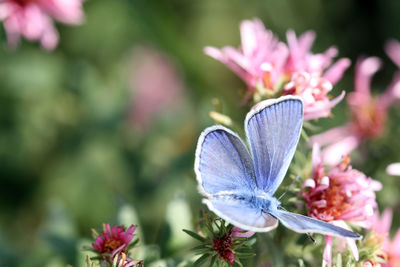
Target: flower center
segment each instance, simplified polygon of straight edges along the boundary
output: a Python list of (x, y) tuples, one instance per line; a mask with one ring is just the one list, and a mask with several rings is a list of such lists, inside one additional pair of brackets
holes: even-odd
[(321, 191), (312, 197), (311, 201), (317, 203), (325, 203), (325, 205), (319, 205), (311, 208), (315, 213), (319, 219), (327, 221), (335, 220), (345, 213), (350, 207), (350, 206), (347, 200), (347, 196), (344, 193), (341, 188), (342, 188), (340, 182), (335, 178), (330, 178), (330, 183), (329, 188)]
[(380, 108), (373, 98), (370, 103), (359, 106), (352, 107), (353, 123), (354, 121), (355, 130), (358, 135), (372, 139), (376, 139), (382, 134), (386, 120), (386, 111), (384, 108)]
[(214, 249), (220, 256), (222, 258), (226, 260), (232, 265), (234, 261), (235, 255), (232, 251), (231, 248), (233, 242), (232, 239), (232, 234), (231, 232), (221, 238), (217, 238), (213, 240)]
[(105, 241), (105, 243), (104, 247), (106, 251), (111, 252), (123, 245), (125, 243), (121, 240), (109, 239)]

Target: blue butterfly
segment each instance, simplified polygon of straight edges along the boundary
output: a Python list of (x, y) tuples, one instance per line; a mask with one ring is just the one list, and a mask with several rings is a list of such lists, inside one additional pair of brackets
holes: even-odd
[(261, 102), (257, 105), (247, 114), (244, 125), (248, 143), (250, 148), (250, 153), (241, 139), (236, 133), (220, 125), (209, 127), (202, 132), (198, 142), (195, 160), (195, 171), (199, 185), (199, 190), (205, 197), (203, 201), (215, 214), (232, 224), (246, 230), (258, 232), (267, 232), (277, 227), (279, 221), (288, 228), (299, 233), (316, 233), (358, 239), (362, 237), (355, 233), (316, 219), (287, 211), (283, 209), (278, 199), (273, 196), (278, 187), (283, 180), (296, 149), (302, 127), (303, 117), (303, 104), (299, 97), (286, 96), (276, 99), (272, 99)]

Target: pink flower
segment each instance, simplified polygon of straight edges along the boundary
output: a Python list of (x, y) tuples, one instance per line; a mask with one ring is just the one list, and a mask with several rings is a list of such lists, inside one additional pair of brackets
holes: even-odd
[(392, 241), (389, 237), (390, 230), (393, 214), (392, 210), (386, 209), (380, 218), (378, 214), (374, 216), (371, 229), (377, 236), (382, 238), (382, 249), (386, 255), (386, 262), (381, 266), (386, 267), (396, 267), (400, 266), (400, 228), (396, 233)]
[(111, 228), (109, 224), (105, 224), (103, 227), (102, 235), (100, 235), (96, 238), (95, 243), (92, 244), (93, 248), (100, 253), (103, 258), (110, 261), (117, 255), (121, 253), (125, 253), (126, 255), (127, 248), (129, 244), (135, 235), (133, 234), (137, 226), (131, 225), (127, 230), (122, 226), (115, 225)]
[[(350, 161), (348, 156), (344, 158), (340, 164), (333, 166), (328, 172), (322, 162), (318, 145), (314, 145), (313, 150), (313, 165), (312, 178), (306, 180), (304, 184), (304, 189), (303, 196), (305, 200), (309, 216), (325, 221), (344, 228), (348, 228), (345, 222), (350, 222), (365, 228), (370, 227), (374, 209), (376, 209), (377, 205), (374, 192), (381, 189), (381, 184), (373, 179), (367, 177), (362, 173), (354, 169), (349, 165)], [(326, 244), (324, 254), (324, 264), (331, 265), (332, 243), (332, 237), (326, 236)], [(345, 240), (357, 261), (358, 259), (358, 251), (354, 240), (345, 237)]]
[(400, 76), (396, 75), (391, 84), (385, 92), (378, 96), (372, 96), (370, 86), (372, 76), (381, 68), (381, 62), (379, 58), (375, 57), (370, 57), (358, 60), (355, 71), (355, 81), (354, 85), (355, 91), (350, 93), (347, 100), (351, 115), (351, 121), (345, 125), (327, 131), (321, 134), (316, 135), (311, 138), (311, 143), (318, 143), (325, 146), (322, 157), (325, 162), (331, 165), (337, 164), (343, 156), (348, 154), (356, 148), (367, 139), (377, 139), (382, 135), (386, 122), (388, 111), (394, 100), (393, 93), (395, 89), (400, 86)]
[(208, 55), (222, 62), (243, 79), (248, 86), (249, 92), (262, 98), (289, 94), (301, 96), (304, 103), (304, 116), (306, 120), (329, 116), (331, 108), (335, 105), (344, 97), (344, 92), (331, 102), (328, 93), (332, 90), (333, 84), (339, 81), (343, 74), (350, 64), (349, 59), (341, 59), (331, 66), (333, 57), (337, 56), (337, 49), (332, 47), (322, 54), (312, 54), (311, 47), (316, 35), (312, 32), (306, 32), (297, 39), (294, 31), (288, 31), (287, 35), (288, 45), (279, 41), (277, 37), (270, 31), (266, 29), (259, 19), (243, 21), (240, 26), (241, 40), (242, 46), (238, 49), (228, 46), (219, 50), (213, 47), (205, 47), (204, 52)]
[(53, 19), (68, 24), (79, 24), (83, 21), (82, 0), (2, 0), (0, 3), (0, 20), (4, 21), (4, 26), (9, 44), (14, 47), (19, 43), (21, 36), (31, 41), (39, 41), (44, 49), (51, 50), (56, 47), (59, 38), (58, 33), (53, 24)]
[(256, 86), (260, 85), (271, 91), (274, 85), (284, 72), (284, 66), (288, 56), (289, 51), (286, 45), (278, 40), (278, 39), (271, 31), (266, 30), (262, 22), (258, 19), (251, 20), (246, 20), (241, 23), (240, 28), (242, 47), (238, 49), (228, 46), (219, 50), (213, 47), (205, 47), (204, 52), (208, 55), (220, 61), (226, 65), (240, 77), (245, 81), (251, 91), (255, 90)]
[(304, 114), (305, 120), (315, 119), (321, 117), (326, 117), (330, 115), (330, 109), (343, 99), (344, 92), (338, 97), (332, 101), (330, 101), (328, 93), (332, 90), (333, 86), (340, 80), (344, 72), (350, 65), (350, 60), (346, 58), (341, 59), (331, 66), (333, 59), (338, 53), (337, 48), (333, 47), (320, 54), (312, 54), (311, 48), (315, 38), (315, 33), (311, 31), (304, 33), (297, 39), (294, 31), (287, 31), (287, 37), (289, 48), (289, 56), (285, 68), (286, 72), (291, 74), (291, 81), (285, 85), (283, 94), (292, 94), (301, 96), (304, 104)]
[(389, 175), (400, 176), (400, 163), (393, 163), (389, 165), (388, 165), (386, 169), (386, 171)]
[(130, 83), (132, 95), (132, 105), (130, 109), (129, 119), (133, 124), (137, 125), (142, 129), (148, 128), (151, 124), (152, 120), (161, 114), (176, 109), (180, 104), (184, 98), (184, 85), (183, 80), (168, 57), (158, 51), (146, 48), (136, 48), (133, 53), (132, 61), (134, 65), (132, 70)]
[(254, 235), (256, 233), (252, 231), (247, 231), (235, 226), (233, 228), (232, 237), (247, 238), (248, 238)]

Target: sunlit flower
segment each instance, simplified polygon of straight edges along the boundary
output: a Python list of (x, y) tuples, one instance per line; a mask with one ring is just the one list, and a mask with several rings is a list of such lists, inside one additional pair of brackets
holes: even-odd
[(3, 22), (9, 44), (14, 47), (19, 43), (21, 36), (31, 41), (39, 41), (43, 48), (50, 50), (54, 49), (56, 47), (59, 38), (58, 33), (53, 24), (53, 19), (66, 24), (80, 24), (83, 20), (82, 0), (2, 0), (0, 3), (0, 18)]
[[(371, 220), (377, 205), (374, 192), (381, 189), (381, 184), (351, 167), (349, 156), (344, 157), (342, 162), (334, 166), (328, 171), (322, 162), (318, 145), (314, 145), (313, 152), (313, 166), (312, 177), (305, 181), (303, 196), (306, 202), (306, 207), (310, 216), (333, 224), (348, 229), (346, 222), (350, 222), (361, 227), (367, 228), (371, 227)], [(324, 264), (330, 265), (331, 261), (332, 247), (332, 236), (326, 236), (326, 244), (324, 254)], [(345, 238), (346, 242), (355, 258), (358, 260), (358, 251), (354, 240), (349, 238)]]
[(240, 26), (241, 42), (241, 49), (236, 49), (233, 47), (227, 46), (219, 50), (213, 47), (207, 47), (203, 50), (206, 54), (222, 62), (246, 82), (250, 91), (254, 91), (258, 85), (266, 89), (272, 91), (275, 84), (284, 72), (284, 68), (289, 52), (288, 48), (284, 43), (280, 42), (276, 36), (270, 30), (266, 30), (262, 22), (258, 19), (248, 20), (243, 21)]
[(107, 259), (105, 260), (111, 261), (117, 254), (124, 253), (126, 254), (128, 245), (132, 240), (135, 235), (133, 234), (136, 229), (136, 226), (132, 225), (127, 229), (122, 226), (115, 225), (111, 228), (109, 224), (105, 224), (103, 227), (104, 229), (101, 233), (101, 235), (98, 235), (95, 241), (92, 245), (97, 252), (101, 254), (102, 258)]
[(370, 85), (372, 77), (381, 67), (381, 62), (379, 58), (375, 57), (360, 59), (357, 63), (355, 71), (355, 75), (354, 92), (350, 93), (347, 100), (351, 115), (351, 121), (345, 125), (327, 131), (321, 134), (312, 137), (311, 142), (326, 146), (322, 155), (324, 162), (332, 165), (338, 163), (343, 156), (348, 154), (356, 148), (363, 142), (368, 139), (376, 139), (381, 136), (385, 128), (388, 111), (395, 98), (393, 94), (396, 88), (400, 86), (400, 76), (396, 75), (391, 84), (383, 94), (376, 96), (372, 96)]
[(337, 49), (332, 47), (322, 54), (312, 54), (311, 49), (315, 36), (313, 32), (309, 31), (297, 38), (293, 31), (287, 31), (287, 37), (288, 45), (282, 42), (270, 31), (266, 29), (260, 20), (256, 19), (251, 21), (245, 20), (240, 24), (241, 46), (238, 50), (229, 46), (219, 49), (207, 46), (204, 50), (206, 54), (222, 62), (243, 79), (256, 102), (264, 98), (276, 97), (289, 94), (301, 96), (304, 103), (304, 118), (308, 120), (328, 116), (331, 108), (343, 98), (344, 94), (331, 101), (328, 94), (332, 89), (333, 85), (340, 80), (345, 70), (349, 67), (350, 63), (349, 59), (341, 59), (331, 66), (332, 60), (337, 54)]
[(389, 165), (388, 165), (386, 169), (386, 171), (389, 175), (400, 176), (400, 163), (393, 163)]

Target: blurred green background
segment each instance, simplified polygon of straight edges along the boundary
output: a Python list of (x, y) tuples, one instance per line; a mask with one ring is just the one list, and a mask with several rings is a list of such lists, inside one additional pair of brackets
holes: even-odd
[[(54, 52), (45, 52), (35, 43), (24, 42), (14, 51), (7, 48), (3, 28), (2, 37), (3, 48), (0, 53), (0, 266), (84, 266), (82, 244), (91, 245), (91, 228), (101, 229), (103, 223), (137, 224), (142, 248), (138, 256), (157, 266), (176, 266), (195, 243), (182, 232), (182, 228), (192, 228), (202, 206), (193, 170), (195, 144), (202, 129), (213, 124), (207, 113), (214, 108), (210, 99), (218, 97), (223, 105), (224, 113), (241, 122), (248, 109), (240, 103), (244, 83), (220, 63), (204, 55), (201, 49), (205, 46), (239, 45), (239, 24), (241, 20), (258, 17), (284, 41), (286, 29), (292, 28), (299, 34), (309, 29), (315, 30), (318, 36), (312, 51), (321, 52), (332, 45), (338, 46), (341, 57), (349, 57), (354, 63), (360, 55), (375, 55), (384, 59), (384, 70), (378, 73), (373, 80), (374, 92), (379, 93), (387, 87), (396, 68), (383, 53), (384, 42), (390, 38), (400, 39), (400, 1), (346, 0), (269, 0), (253, 1), (231, 0), (171, 1), (127, 0), (87, 0), (84, 5), (86, 19), (84, 25), (73, 27), (57, 24), (62, 39)], [(400, 108), (392, 108), (386, 134), (379, 140), (365, 144), (361, 149), (368, 158), (354, 152), (354, 166), (384, 183), (384, 190), (377, 195), (381, 209), (387, 206), (399, 211), (400, 178), (387, 176), (385, 169), (389, 163), (400, 161)], [(318, 120), (321, 131), (343, 123), (347, 120), (347, 105), (343, 102), (333, 110), (334, 118)], [(342, 89), (353, 91), (353, 65), (332, 92), (336, 97)], [(395, 227), (400, 225), (399, 217), (395, 216)]]

